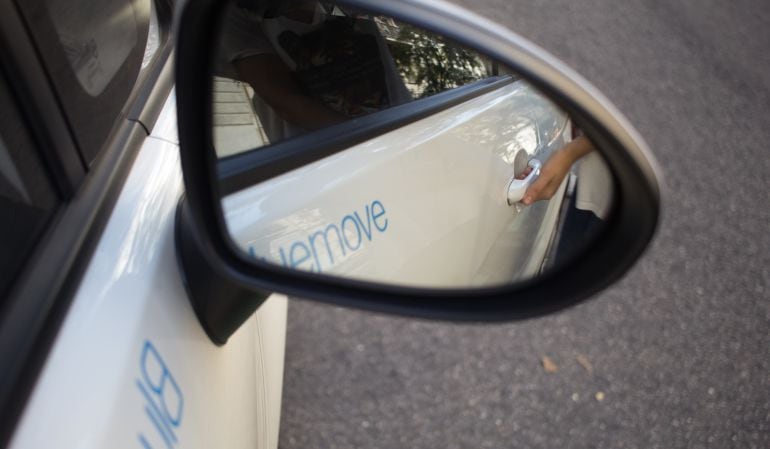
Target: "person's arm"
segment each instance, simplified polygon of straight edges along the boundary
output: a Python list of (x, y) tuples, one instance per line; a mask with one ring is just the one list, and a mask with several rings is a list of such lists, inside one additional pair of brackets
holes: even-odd
[(551, 155), (541, 169), (539, 178), (528, 188), (521, 202), (527, 206), (537, 201), (550, 199), (558, 189), (574, 162), (594, 150), (593, 145), (589, 139), (584, 136), (579, 136)]
[(286, 121), (298, 127), (309, 131), (323, 128), (347, 120), (347, 117), (326, 107), (304, 94), (293, 79), (291, 71), (276, 54), (259, 54), (239, 59), (233, 62), (240, 79), (248, 83), (259, 97), (275, 110), (278, 115)]

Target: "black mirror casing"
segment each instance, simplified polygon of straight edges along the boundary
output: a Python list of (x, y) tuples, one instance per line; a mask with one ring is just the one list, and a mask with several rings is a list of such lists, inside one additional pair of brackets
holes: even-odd
[[(216, 343), (223, 344), (234, 330), (256, 310), (267, 292), (273, 291), (333, 304), (375, 311), (427, 318), (464, 321), (497, 321), (523, 319), (557, 311), (580, 302), (622, 277), (640, 256), (652, 238), (658, 221), (660, 197), (653, 161), (641, 139), (616, 109), (599, 93), (575, 73), (537, 47), (511, 32), (458, 7), (441, 2), (421, 0), (344, 0), (339, 3), (358, 9), (389, 15), (445, 35), (458, 42), (496, 59), (512, 68), (569, 114), (575, 124), (591, 136), (614, 174), (616, 188), (615, 205), (601, 236), (583, 255), (540, 277), (511, 286), (445, 290), (404, 287), (330, 277), (247, 260), (228, 236), (220, 207), (215, 154), (212, 150), (211, 99), (212, 58), (216, 50), (217, 26), (224, 10), (223, 2), (216, 0), (189, 0), (184, 7), (179, 24), (176, 57), (176, 90), (182, 165), (186, 190), (186, 211), (178, 215), (178, 227), (187, 229), (177, 234), (180, 257), (194, 308), (205, 329)], [(200, 272), (210, 271), (213, 276), (204, 281)], [(182, 240), (189, 239), (193, 229), (195, 243)], [(184, 225), (183, 220), (192, 220), (195, 226)]]

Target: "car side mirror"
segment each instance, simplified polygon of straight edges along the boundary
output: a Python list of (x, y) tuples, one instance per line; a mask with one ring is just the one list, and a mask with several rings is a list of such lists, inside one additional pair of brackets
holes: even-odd
[(176, 87), (182, 165), (187, 194), (177, 219), (177, 245), (193, 307), (212, 340), (221, 345), (272, 291), (362, 309), (439, 319), (482, 321), (513, 320), (543, 315), (575, 304), (619, 279), (640, 256), (654, 234), (659, 212), (659, 193), (652, 158), (638, 134), (605, 98), (569, 68), (518, 35), (449, 3), (434, 0), (244, 1), (190, 0), (184, 7), (178, 31)]

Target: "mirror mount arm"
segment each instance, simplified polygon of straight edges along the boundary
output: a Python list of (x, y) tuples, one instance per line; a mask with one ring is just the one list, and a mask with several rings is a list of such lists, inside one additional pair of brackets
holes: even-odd
[(211, 263), (214, 259), (211, 253), (213, 249), (206, 246), (202, 237), (201, 230), (193, 218), (187, 197), (183, 196), (178, 205), (175, 222), (175, 242), (176, 252), (182, 278), (196, 316), (212, 342), (219, 346), (224, 345), (228, 339), (257, 309), (269, 296), (270, 292), (256, 292), (253, 288), (240, 285), (220, 270), (221, 264)]

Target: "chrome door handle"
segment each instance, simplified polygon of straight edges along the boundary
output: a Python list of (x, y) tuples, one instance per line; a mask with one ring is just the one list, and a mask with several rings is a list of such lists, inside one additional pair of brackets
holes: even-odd
[(507, 190), (507, 199), (508, 205), (513, 205), (521, 201), (526, 191), (533, 182), (539, 177), (540, 171), (542, 165), (540, 161), (536, 159), (531, 159), (528, 164), (532, 169), (530, 173), (523, 179), (516, 179), (515, 177), (511, 180)]

